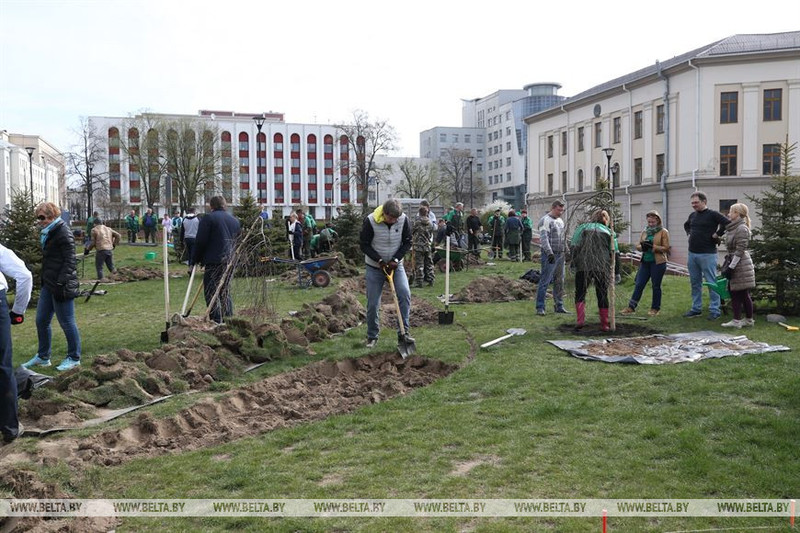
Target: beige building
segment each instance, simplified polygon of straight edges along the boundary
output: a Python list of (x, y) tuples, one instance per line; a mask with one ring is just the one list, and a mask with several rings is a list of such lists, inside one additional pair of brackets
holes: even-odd
[[(658, 209), (673, 237), (672, 261), (686, 262), (687, 246), (683, 225), (690, 212), (689, 197), (694, 190), (702, 190), (709, 196), (709, 207), (724, 212), (736, 201), (751, 204), (747, 196), (757, 196), (770, 185), (771, 175), (780, 171), (778, 144), (800, 142), (800, 31), (776, 34), (735, 35), (602, 84), (568, 99), (562, 105), (527, 117), (529, 178), (527, 204), (536, 216), (547, 211), (552, 200), (560, 198), (566, 201), (568, 210), (593, 193), (598, 179), (608, 176), (608, 159), (603, 149), (612, 147), (611, 166), (616, 200), (631, 228), (619, 237), (621, 242), (633, 242), (645, 225), (644, 214), (651, 209)], [(800, 153), (791, 172), (800, 175)], [(758, 216), (751, 210), (754, 226), (759, 224)]]

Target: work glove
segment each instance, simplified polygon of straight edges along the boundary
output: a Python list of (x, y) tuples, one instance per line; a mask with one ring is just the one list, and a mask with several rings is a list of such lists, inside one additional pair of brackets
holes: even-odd
[(640, 244), (643, 252), (653, 250), (653, 243), (650, 241), (641, 241), (641, 243)]
[(390, 260), (386, 265), (387, 270), (392, 271), (396, 270), (398, 266), (398, 262), (394, 260)]
[(84, 253), (83, 251), (84, 256), (88, 255), (90, 252), (91, 251), (87, 248), (84, 248)]
[(723, 276), (724, 277), (729, 280), (731, 279), (733, 275), (734, 269), (730, 268), (731, 267), (727, 267), (723, 270), (722, 274)]
[(10, 320), (12, 325), (20, 324), (24, 322), (24, 315), (18, 314), (10, 310), (9, 314)]
[(551, 254), (548, 254), (547, 262), (552, 265), (555, 261), (555, 256), (553, 253), (549, 253)]

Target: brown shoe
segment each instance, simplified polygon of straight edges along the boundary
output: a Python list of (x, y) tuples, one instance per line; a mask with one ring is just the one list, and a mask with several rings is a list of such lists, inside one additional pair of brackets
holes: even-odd
[(648, 316), (649, 316), (653, 317), (658, 316), (660, 311), (657, 309), (650, 309), (648, 312)]
[(621, 315), (631, 315), (635, 313), (635, 309), (631, 308), (632, 307), (627, 307), (620, 312)]

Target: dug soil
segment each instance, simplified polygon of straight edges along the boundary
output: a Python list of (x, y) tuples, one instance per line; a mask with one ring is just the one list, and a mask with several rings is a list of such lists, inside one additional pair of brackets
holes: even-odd
[(503, 302), (521, 300), (530, 300), (535, 298), (537, 286), (526, 281), (511, 279), (501, 276), (489, 276), (476, 278), (460, 291), (453, 296), (454, 301), (470, 303)]
[(575, 328), (574, 319), (572, 322), (560, 324), (556, 329), (560, 332), (572, 335), (578, 335), (584, 337), (600, 337), (602, 338), (615, 337), (641, 336), (662, 333), (660, 330), (641, 324), (633, 324), (626, 322), (617, 322), (615, 331), (605, 331), (601, 330), (599, 322), (586, 322), (585, 326), (579, 330)]

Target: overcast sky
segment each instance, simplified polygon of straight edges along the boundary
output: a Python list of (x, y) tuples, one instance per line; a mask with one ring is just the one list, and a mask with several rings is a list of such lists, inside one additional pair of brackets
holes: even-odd
[(434, 126), (461, 126), (461, 100), (485, 96), (499, 89), (520, 89), (529, 82), (560, 82), (560, 95), (569, 96), (616, 77), (737, 33), (770, 33), (800, 30), (800, 0), (773, 0), (768, 3), (726, 3), (679, 0), (665, 3), (631, 0), (544, 2), (516, 0), (477, 2), (438, 0), (391, 2), (351, 0), (0, 0), (0, 129), (43, 137), (65, 152), (76, 142), (75, 130), (81, 116), (125, 116), (144, 109), (166, 113), (194, 114), (200, 109), (283, 112), (289, 123), (333, 123), (347, 121), (358, 108), (375, 118), (387, 119), (398, 131), (398, 156), (419, 155), (419, 133)]

